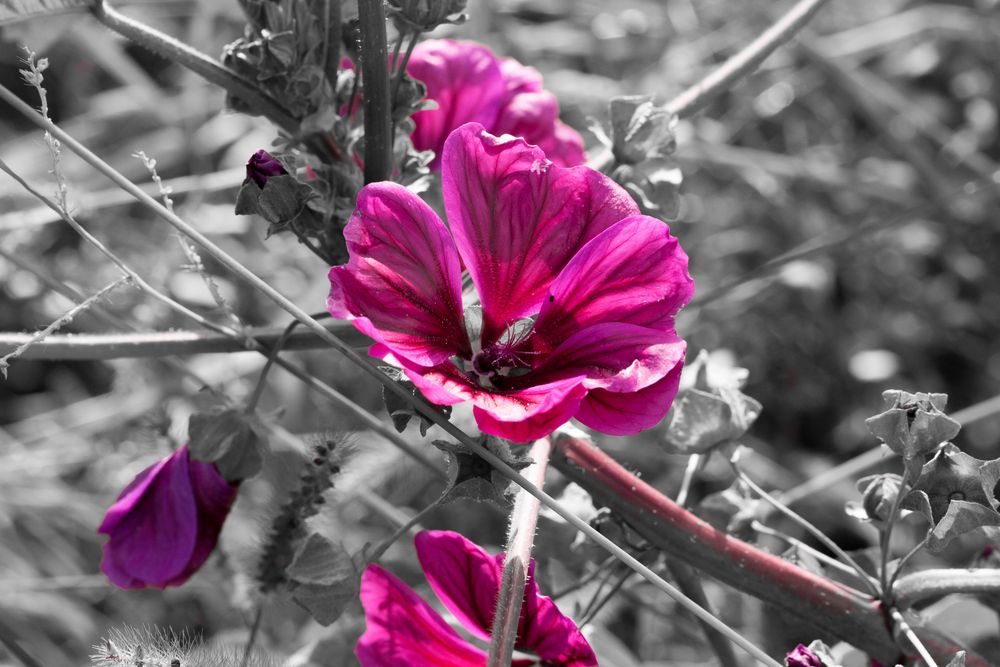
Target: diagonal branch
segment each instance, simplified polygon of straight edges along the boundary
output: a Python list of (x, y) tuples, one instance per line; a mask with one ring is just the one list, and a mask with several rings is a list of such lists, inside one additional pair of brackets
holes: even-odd
[(749, 44), (699, 81), (667, 103), (667, 107), (678, 116), (689, 116), (704, 107), (717, 96), (731, 87), (736, 81), (752, 72), (773, 52), (803, 28), (827, 0), (800, 0), (786, 14)]

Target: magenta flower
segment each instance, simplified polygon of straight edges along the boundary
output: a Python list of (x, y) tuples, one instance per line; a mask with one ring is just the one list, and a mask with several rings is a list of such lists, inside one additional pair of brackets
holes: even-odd
[[(365, 610), (367, 629), (355, 648), (361, 667), (397, 667), (401, 665), (419, 665), (423, 667), (481, 667), (486, 663), (487, 652), (465, 640), (441, 618), (433, 608), (396, 577), (374, 563), (364, 571), (361, 586), (361, 600)], [(414, 538), (418, 557), (429, 583), (443, 604), (472, 635), (488, 641), (499, 592), (503, 555), (493, 556), (458, 533), (447, 531), (423, 531)], [(598, 664), (593, 651), (573, 621), (561, 613), (551, 599), (540, 594), (533, 575), (533, 562), (526, 587), (515, 649), (533, 652), (540, 660), (518, 659), (512, 663), (519, 667), (540, 664), (550, 667), (586, 667)]]
[(263, 188), (269, 178), (286, 174), (288, 173), (282, 164), (265, 150), (262, 149), (255, 152), (248, 161), (246, 165), (246, 181), (253, 181), (258, 187)]
[(433, 169), (440, 168), (442, 149), (449, 134), (464, 123), (471, 122), (481, 123), (489, 132), (497, 135), (506, 134), (523, 137), (528, 143), (538, 145), (554, 163), (560, 166), (575, 166), (585, 162), (582, 139), (578, 133), (560, 121), (558, 103), (554, 95), (542, 89), (542, 78), (536, 70), (525, 66), (512, 59), (499, 59), (485, 46), (471, 42), (438, 39), (421, 42), (417, 45), (407, 66), (407, 73), (426, 85), (428, 98), (437, 103), (438, 109), (420, 111), (412, 116), (416, 126), (412, 139), (417, 150), (434, 150), (436, 159), (430, 164)]
[[(451, 232), (428, 205), (403, 186), (387, 182), (370, 184), (360, 192), (355, 213), (344, 231), (351, 259), (347, 265), (331, 268), (328, 310), (336, 317), (352, 320), (358, 329), (376, 341), (369, 353), (400, 368), (431, 402), (444, 406), (471, 400), (481, 431), (523, 443), (544, 436), (573, 417), (596, 430), (615, 435), (632, 434), (654, 425), (666, 414), (677, 390), (686, 344), (674, 332), (674, 316), (691, 298), (694, 286), (687, 270), (687, 257), (664, 222), (642, 215), (627, 193), (607, 177), (587, 167), (559, 168), (547, 160), (541, 150), (516, 137), (493, 137), (477, 124), (466, 124), (451, 134), (444, 148), (442, 189)], [(478, 293), (478, 304), (463, 306), (462, 279), (464, 264)]]
[(103, 547), (102, 570), (114, 585), (127, 589), (182, 585), (206, 560), (214, 548), (223, 524), (237, 493), (238, 485), (227, 482), (219, 473), (214, 464), (191, 460), (186, 444), (169, 456), (143, 471), (126, 487), (106, 514), (98, 532), (108, 535), (110, 539)]
[(798, 644), (794, 650), (786, 654), (786, 663), (787, 667), (825, 667), (823, 661), (808, 647), (802, 644)]

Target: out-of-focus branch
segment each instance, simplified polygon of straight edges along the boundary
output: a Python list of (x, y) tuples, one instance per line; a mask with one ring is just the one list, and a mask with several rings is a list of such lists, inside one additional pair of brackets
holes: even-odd
[(689, 116), (704, 107), (717, 96), (731, 87), (736, 81), (752, 72), (775, 50), (790, 39), (798, 31), (802, 28), (828, 0), (800, 0), (780, 19), (749, 44), (699, 81), (668, 102), (666, 107), (679, 116)]
[[(211, 353), (229, 353), (249, 350), (243, 342), (231, 336), (208, 331), (168, 331), (164, 332), (54, 335), (34, 344), (20, 356), (24, 359), (102, 360), (125, 358), (144, 358)], [(314, 332), (301, 330), (293, 333), (282, 347), (283, 350), (300, 350), (321, 348), (327, 346)], [(248, 328), (245, 333), (264, 347), (271, 348), (282, 335), (282, 327)], [(330, 325), (330, 330), (353, 346), (361, 346), (371, 342), (347, 323), (340, 322)], [(11, 333), (0, 333), (0, 356), (29, 341), (33, 334)]]

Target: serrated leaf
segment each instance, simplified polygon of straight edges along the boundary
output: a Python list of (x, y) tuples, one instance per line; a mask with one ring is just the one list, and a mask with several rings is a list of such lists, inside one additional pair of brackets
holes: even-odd
[(88, 10), (98, 4), (98, 0), (3, 0), (0, 4), (0, 26), (30, 19), (68, 12)]

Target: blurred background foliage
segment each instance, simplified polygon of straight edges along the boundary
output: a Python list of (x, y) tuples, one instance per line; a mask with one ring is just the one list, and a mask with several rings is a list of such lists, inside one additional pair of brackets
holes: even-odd
[[(677, 160), (684, 177), (674, 229), (690, 256), (699, 298), (712, 297), (682, 314), (677, 327), (691, 347), (751, 370), (746, 392), (765, 406), (748, 442), (761, 454), (748, 466), (766, 486), (785, 489), (874, 444), (862, 421), (878, 410), (884, 388), (947, 392), (954, 410), (1000, 393), (1000, 222), (998, 214), (1000, 12), (994, 0), (948, 3), (844, 0), (829, 4), (797, 39), (771, 56), (759, 70), (677, 129)], [(280, 370), (272, 373), (262, 408), (282, 428), (264, 477), (245, 485), (217, 556), (184, 588), (165, 591), (118, 592), (98, 574), (100, 515), (131, 477), (183, 438), (188, 414), (223, 395), (240, 401), (251, 392), (264, 359), (252, 354), (195, 356), (182, 361), (214, 389), (209, 391), (162, 359), (90, 362), (17, 361), (0, 387), (0, 633), (17, 638), (48, 667), (85, 663), (90, 644), (121, 622), (199, 629), (222, 642), (245, 639), (250, 617), (246, 571), (276, 503), (297, 475), (297, 446), (330, 437), (342, 443), (346, 467), (318, 524), (355, 549), (390, 534), (396, 520), (425, 506), (441, 492), (439, 482)], [(327, 268), (287, 235), (264, 240), (264, 221), (232, 214), (245, 160), (275, 137), (266, 122), (222, 110), (224, 94), (190, 73), (122, 40), (82, 13), (38, 19), (0, 29), (0, 82), (37, 104), (18, 74), (21, 42), (50, 60), (46, 80), (54, 120), (136, 182), (150, 179), (135, 150), (156, 158), (160, 175), (173, 185), (177, 212), (303, 307), (323, 310)], [(561, 102), (563, 118), (598, 145), (587, 124), (606, 120), (607, 101), (616, 94), (654, 93), (668, 100), (760, 33), (787, 3), (710, 0), (472, 0), (469, 23), (432, 34), (477, 40), (539, 69)], [(0, 181), (0, 331), (37, 330), (71, 307), (59, 286), (93, 294), (120, 274), (49, 211), (4, 176)], [(170, 231), (70, 154), (64, 153), (70, 201), (80, 220), (157, 286), (196, 310), (219, 318), (215, 304)], [(605, 665), (694, 664), (712, 660), (695, 623), (634, 581), (595, 617), (591, 636)], [(261, 645), (275, 654), (321, 665), (347, 665), (362, 622), (356, 607), (329, 629), (320, 628), (291, 603), (272, 602), (265, 615)], [(236, 1), (173, 0), (123, 3), (123, 10), (213, 55), (242, 34), (244, 21)], [(50, 192), (50, 164), (41, 135), (7, 107), (0, 107), (0, 156), (38, 188)], [(710, 585), (726, 621), (775, 648), (810, 638), (793, 621), (762, 613), (757, 602)], [(675, 494), (684, 460), (663, 454), (656, 430), (631, 439), (602, 438), (604, 444), (657, 487)], [(573, 531), (552, 521), (540, 533), (543, 590), (566, 588), (599, 553), (571, 546)], [(873, 545), (874, 531), (852, 524), (842, 504), (857, 494), (847, 482), (806, 501), (801, 510), (848, 549)], [(378, 388), (329, 350), (293, 354), (316, 375), (382, 415)], [(423, 524), (456, 529), (485, 544), (501, 543), (505, 518), (498, 509), (445, 506)], [(133, 288), (116, 290), (102, 308), (150, 331), (190, 326)], [(285, 315), (205, 258), (227, 299), (248, 325), (285, 325)], [(966, 452), (984, 459), (998, 456), (1000, 417), (968, 427), (959, 437)], [(723, 292), (715, 292), (789, 250), (857, 235), (835, 248), (796, 259)], [(413, 583), (421, 581), (408, 543), (389, 551), (391, 567)], [(960, 614), (966, 633), (996, 635), (995, 619)], [(700, 495), (728, 486), (728, 471), (709, 466)], [(108, 331), (105, 321), (85, 312), (66, 331)], [(587, 588), (562, 598), (569, 612), (581, 611), (590, 597)], [(972, 544), (947, 556), (957, 565), (968, 561)], [(469, 414), (457, 410), (456, 421), (470, 426)], [(16, 662), (0, 648), (0, 665)]]

